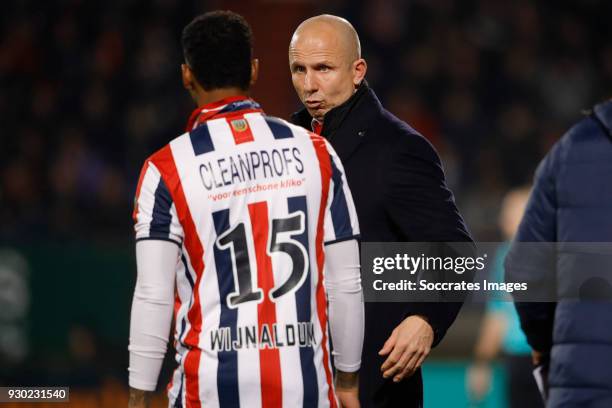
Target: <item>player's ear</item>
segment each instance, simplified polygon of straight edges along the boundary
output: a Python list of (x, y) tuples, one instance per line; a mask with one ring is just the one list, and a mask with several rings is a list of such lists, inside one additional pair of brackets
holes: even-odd
[(191, 93), (195, 90), (195, 87), (193, 74), (190, 68), (187, 64), (181, 64), (181, 68), (183, 87)]
[(259, 70), (259, 61), (257, 58), (253, 58), (251, 62), (251, 71), (250, 86), (253, 86), (256, 82), (258, 78)]
[(364, 78), (366, 74), (367, 70), (367, 64), (364, 58), (360, 58), (353, 62), (352, 66), (353, 70), (353, 82), (356, 87), (360, 85)]
[(184, 87), (189, 93), (193, 100), (197, 102), (197, 87), (198, 83), (189, 65), (185, 64), (181, 64), (182, 80)]

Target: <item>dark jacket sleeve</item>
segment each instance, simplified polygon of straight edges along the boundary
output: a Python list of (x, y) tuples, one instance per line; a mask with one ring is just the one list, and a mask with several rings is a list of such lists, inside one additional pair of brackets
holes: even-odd
[[(388, 177), (384, 200), (385, 209), (392, 222), (399, 230), (399, 234), (405, 241), (422, 242), (472, 242), (464, 222), (455, 204), (452, 192), (447, 188), (444, 173), (439, 157), (429, 142), (419, 135), (406, 132), (399, 136), (393, 148), (386, 173)], [(406, 315), (423, 315), (434, 329), (434, 346), (440, 342), (458, 314), (465, 296), (461, 296), (460, 302), (418, 303), (405, 303)], [(465, 275), (463, 280), (472, 280), (473, 276)]]
[[(543, 300), (553, 298), (556, 291), (556, 280), (554, 243), (557, 239), (556, 232), (556, 219), (557, 205), (555, 185), (555, 158), (559, 151), (558, 144), (539, 165), (535, 176), (533, 189), (514, 241), (505, 260), (505, 281), (510, 282), (524, 282), (528, 284), (530, 301), (537, 296)], [(548, 352), (552, 344), (552, 335), (556, 303), (534, 302), (521, 302), (519, 297), (515, 296), (515, 305), (520, 318), (522, 328), (532, 349), (542, 352)]]

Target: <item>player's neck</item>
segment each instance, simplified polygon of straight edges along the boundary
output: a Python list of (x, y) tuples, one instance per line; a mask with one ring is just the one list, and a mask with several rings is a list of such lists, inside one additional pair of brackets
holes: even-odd
[(234, 88), (225, 88), (215, 89), (210, 91), (206, 91), (202, 90), (194, 97), (198, 107), (202, 107), (206, 105), (229, 97), (243, 95), (247, 95), (248, 91), (236, 87)]

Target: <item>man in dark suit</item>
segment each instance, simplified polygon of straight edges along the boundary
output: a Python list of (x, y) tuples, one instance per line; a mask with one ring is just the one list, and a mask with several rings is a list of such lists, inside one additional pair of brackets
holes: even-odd
[[(305, 108), (292, 116), (293, 122), (319, 133), (328, 139), (344, 164), (360, 222), (362, 241), (379, 242), (409, 241), (426, 242), (448, 242), (471, 241), (470, 235), (456, 207), (452, 193), (446, 186), (444, 174), (439, 157), (429, 142), (409, 126), (384, 109), (364, 79), (367, 69), (366, 61), (361, 58), (359, 39), (355, 30), (348, 21), (335, 16), (321, 15), (304, 21), (295, 31), (289, 49), (289, 60), (293, 84)], [(432, 347), (439, 343), (454, 320), (461, 306), (456, 303), (367, 303), (365, 334), (360, 385), (360, 400), (364, 407), (421, 407), (423, 398), (420, 367)]]

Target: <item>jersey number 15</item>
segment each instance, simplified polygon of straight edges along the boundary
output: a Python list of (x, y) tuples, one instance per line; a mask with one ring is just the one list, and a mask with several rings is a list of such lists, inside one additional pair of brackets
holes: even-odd
[[(301, 211), (297, 211), (284, 218), (278, 218), (272, 219), (268, 251), (269, 256), (275, 253), (285, 253), (291, 258), (292, 270), (287, 280), (271, 289), (269, 295), (271, 300), (274, 301), (284, 295), (295, 292), (304, 282), (308, 268), (308, 262), (307, 251), (301, 243), (293, 239), (292, 235), (303, 233), (305, 228), (305, 214)], [(227, 296), (227, 306), (234, 309), (243, 303), (254, 301), (258, 303), (263, 300), (263, 290), (259, 288), (253, 288), (252, 272), (250, 262), (245, 226), (242, 221), (219, 236), (216, 242), (217, 247), (223, 250), (231, 249), (232, 267), (237, 289)]]

